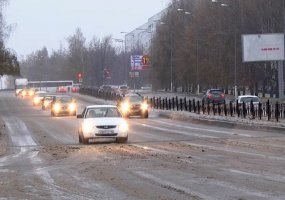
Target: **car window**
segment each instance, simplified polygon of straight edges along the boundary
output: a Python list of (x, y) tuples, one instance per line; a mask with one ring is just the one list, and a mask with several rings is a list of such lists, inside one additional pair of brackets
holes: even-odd
[(96, 118), (113, 117), (121, 117), (121, 115), (117, 109), (118, 108), (111, 108), (103, 107), (101, 108), (91, 108), (87, 110), (86, 118)]
[(126, 101), (127, 99), (128, 101), (133, 103), (142, 102), (143, 101), (143, 97), (141, 96), (130, 96), (126, 97)]
[(213, 90), (211, 91), (210, 92), (210, 93), (215, 94), (220, 94), (224, 93), (220, 90)]
[(55, 100), (62, 102), (68, 102), (72, 101), (72, 98), (70, 97), (59, 97)]
[(53, 96), (47, 96), (46, 95), (45, 100), (53, 100)]
[(260, 98), (254, 97), (242, 97), (240, 100), (240, 102), (250, 103), (251, 101), (256, 102), (260, 102), (259, 99)]

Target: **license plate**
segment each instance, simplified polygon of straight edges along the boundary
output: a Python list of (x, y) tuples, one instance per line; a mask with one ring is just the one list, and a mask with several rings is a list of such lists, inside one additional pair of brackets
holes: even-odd
[(100, 130), (99, 129), (98, 134), (114, 134), (114, 131), (112, 130)]

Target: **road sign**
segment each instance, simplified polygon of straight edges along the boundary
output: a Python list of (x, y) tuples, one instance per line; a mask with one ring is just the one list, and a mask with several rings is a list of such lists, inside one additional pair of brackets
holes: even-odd
[(132, 78), (136, 78), (134, 77), (138, 78), (139, 76), (139, 72), (138, 71), (134, 72), (135, 71), (130, 71), (129, 73), (129, 77)]
[(149, 67), (149, 62), (150, 60), (148, 55), (132, 55), (131, 58), (131, 69), (134, 70), (147, 70)]

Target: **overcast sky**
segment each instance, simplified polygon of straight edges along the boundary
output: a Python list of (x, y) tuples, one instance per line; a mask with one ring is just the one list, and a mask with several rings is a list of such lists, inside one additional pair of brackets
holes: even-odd
[(147, 22), (147, 19), (164, 9), (170, 1), (168, 0), (11, 0), (5, 11), (7, 24), (16, 24), (15, 28), (8, 41), (7, 46), (15, 50), (19, 56), (30, 54), (32, 52), (40, 49), (45, 45), (50, 52), (53, 49), (57, 50), (61, 44), (66, 47), (66, 38), (74, 34), (77, 27), (81, 29), (88, 42), (94, 36), (101, 38), (107, 35), (111, 35), (115, 38), (119, 38), (123, 39), (124, 35), (119, 32), (125, 31), (129, 32), (141, 25)]

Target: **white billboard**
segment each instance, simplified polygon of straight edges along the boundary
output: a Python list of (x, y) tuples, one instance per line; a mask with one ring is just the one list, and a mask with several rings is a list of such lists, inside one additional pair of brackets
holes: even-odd
[(284, 34), (275, 33), (273, 34), (256, 34), (242, 35), (243, 49), (243, 62), (267, 61), (277, 61), (284, 60)]

